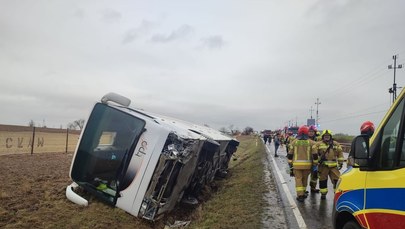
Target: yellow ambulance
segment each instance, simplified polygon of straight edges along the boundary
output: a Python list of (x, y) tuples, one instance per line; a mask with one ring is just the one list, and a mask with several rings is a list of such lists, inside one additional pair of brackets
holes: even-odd
[(355, 229), (359, 228), (380, 229), (401, 229), (405, 228), (405, 118), (405, 90), (402, 90), (400, 95), (391, 107), (380, 124), (376, 131), (370, 139), (365, 135), (360, 135), (355, 138), (352, 143), (350, 156), (354, 163), (343, 173), (338, 182), (334, 198), (333, 217), (333, 224), (335, 229)]

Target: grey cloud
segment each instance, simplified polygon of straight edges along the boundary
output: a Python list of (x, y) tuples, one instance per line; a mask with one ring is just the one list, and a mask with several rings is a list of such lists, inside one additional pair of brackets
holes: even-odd
[(153, 29), (156, 25), (156, 23), (147, 20), (143, 20), (139, 26), (135, 28), (129, 29), (124, 35), (123, 41), (122, 42), (123, 44), (127, 44), (132, 42), (143, 35), (145, 35), (149, 33), (151, 29)]
[(182, 25), (182, 26), (178, 28), (179, 29), (173, 31), (169, 34), (168, 35), (162, 34), (155, 34), (151, 39), (152, 42), (161, 43), (165, 43), (185, 38), (192, 34), (194, 30), (193, 27), (192, 27), (188, 25)]
[(222, 36), (216, 35), (215, 36), (211, 36), (203, 39), (202, 38), (203, 46), (208, 48), (211, 49), (218, 49), (222, 48), (225, 44), (225, 42)]
[(78, 9), (75, 10), (73, 14), (75, 17), (82, 19), (85, 17), (85, 13), (83, 9), (78, 8)]
[(102, 12), (102, 20), (107, 23), (116, 22), (120, 20), (122, 16), (120, 12), (117, 11), (112, 9), (107, 9)]

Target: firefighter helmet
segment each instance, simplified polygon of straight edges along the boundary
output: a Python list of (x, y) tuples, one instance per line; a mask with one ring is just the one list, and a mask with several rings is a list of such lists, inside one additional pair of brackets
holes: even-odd
[(332, 139), (332, 131), (327, 129), (323, 131), (321, 136), (322, 136), (323, 139), (323, 136), (327, 134), (331, 136)]
[(365, 134), (372, 133), (374, 132), (375, 128), (374, 124), (370, 121), (366, 121), (361, 125), (360, 130), (361, 134)]
[(308, 135), (309, 130), (308, 126), (304, 125), (302, 126), (300, 126), (298, 130), (298, 135), (300, 135), (305, 134), (303, 135)]

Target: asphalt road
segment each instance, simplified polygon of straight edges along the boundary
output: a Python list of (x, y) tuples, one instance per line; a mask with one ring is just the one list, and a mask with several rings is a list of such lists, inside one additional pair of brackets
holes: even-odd
[[(334, 193), (332, 183), (328, 180), (328, 187), (329, 191), (325, 200), (321, 200), (321, 194), (309, 194), (307, 199), (302, 203), (296, 200), (295, 184), (294, 177), (290, 177), (288, 164), (286, 155), (285, 147), (280, 147), (278, 150), (279, 157), (274, 157), (274, 146), (272, 142), (270, 145), (266, 143), (267, 154), (267, 158), (271, 166), (273, 177), (275, 178), (283, 205), (288, 225), (288, 228), (328, 229), (333, 228), (332, 223), (332, 213)], [(343, 167), (341, 173), (347, 168)], [(307, 189), (309, 192), (309, 183)]]

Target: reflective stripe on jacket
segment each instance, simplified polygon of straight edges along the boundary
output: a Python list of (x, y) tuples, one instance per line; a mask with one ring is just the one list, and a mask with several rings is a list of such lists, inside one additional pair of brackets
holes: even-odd
[(329, 167), (337, 167), (338, 163), (343, 165), (344, 159), (342, 149), (339, 143), (335, 141), (333, 141), (332, 146), (329, 150), (329, 152), (327, 152), (328, 147), (329, 149), (329, 144), (323, 141), (319, 142), (318, 142), (313, 146), (312, 151), (312, 153), (318, 153), (320, 156), (320, 161), (325, 155), (325, 159), (322, 164)]
[(311, 169), (313, 162), (312, 152), (312, 148), (315, 143), (311, 140), (303, 140), (295, 139), (290, 145), (290, 150), (289, 154), (293, 154), (292, 160), (288, 162), (292, 164), (294, 169)]

